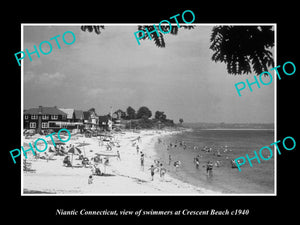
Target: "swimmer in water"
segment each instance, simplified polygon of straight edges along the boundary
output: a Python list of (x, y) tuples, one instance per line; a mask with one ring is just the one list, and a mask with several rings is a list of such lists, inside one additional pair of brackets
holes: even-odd
[(164, 180), (165, 172), (166, 174), (166, 169), (164, 168), (162, 163), (161, 163), (159, 168), (160, 176), (161, 180)]
[(213, 164), (212, 161), (208, 161), (206, 167), (207, 176), (210, 177), (212, 177)]

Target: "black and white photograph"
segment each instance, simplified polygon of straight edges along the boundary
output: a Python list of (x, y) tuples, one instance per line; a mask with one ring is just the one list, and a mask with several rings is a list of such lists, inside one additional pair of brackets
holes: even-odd
[[(251, 158), (255, 156), (254, 151), (275, 142), (275, 94), (274, 82), (267, 76), (263, 76), (256, 84), (253, 76), (246, 76), (249, 81), (247, 88), (235, 87), (235, 83), (247, 84), (244, 74), (259, 74), (274, 67), (276, 43), (274, 42), (276, 29), (275, 24), (199, 24), (189, 25), (176, 23), (162, 27), (156, 26), (157, 32), (153, 29), (154, 25), (110, 24), (88, 26), (75, 24), (63, 25), (23, 24), (23, 49), (26, 49), (27, 57), (22, 60), (23, 72), (23, 144), (24, 150), (36, 145), (39, 151), (26, 153), (27, 159), (23, 157), (22, 194), (123, 195), (229, 195), (238, 194), (267, 195), (276, 194), (275, 152), (266, 150), (261, 153), (265, 160), (257, 158), (247, 161), (246, 154)], [(50, 133), (57, 132), (63, 127), (69, 130), (70, 140), (65, 143), (58, 139), (57, 134), (53, 135), (55, 143), (51, 142)], [(139, 31), (151, 38), (140, 39), (135, 37), (134, 33)], [(33, 53), (34, 45), (39, 47), (40, 55)], [(34, 142), (40, 138), (47, 140)], [(234, 159), (241, 157), (240, 162)]]
[(4, 163), (2, 185), (5, 189), (3, 220), (21, 218), (23, 223), (42, 223), (73, 224), (91, 223), (124, 224), (142, 224), (146, 222), (157, 224), (192, 224), (272, 223), (282, 218), (295, 219), (298, 208), (291, 205), (297, 195), (298, 154), (297, 149), (297, 87), (296, 78), (298, 61), (297, 44), (296, 8), (292, 3), (242, 2), (238, 4), (227, 2), (199, 2), (197, 7), (182, 6), (174, 2), (166, 8), (154, 2), (136, 5), (126, 3), (126, 7), (115, 3), (114, 7), (85, 2), (68, 4), (34, 5), (8, 7), (8, 13), (3, 14), (3, 62), (4, 68), (2, 95), (3, 102), (2, 121)]

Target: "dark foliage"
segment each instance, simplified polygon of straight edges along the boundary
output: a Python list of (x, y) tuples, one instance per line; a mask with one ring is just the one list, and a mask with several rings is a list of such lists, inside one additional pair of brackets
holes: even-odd
[[(157, 32), (150, 33), (155, 30), (154, 26), (152, 25), (143, 26), (139, 25), (137, 29), (145, 32), (144, 38), (143, 36), (140, 40), (143, 40), (148, 39), (153, 40), (156, 46), (159, 47), (164, 48), (165, 46), (164, 35), (168, 35), (163, 33), (162, 33), (159, 28), (159, 26), (156, 26), (156, 30), (158, 31), (159, 35), (158, 37)], [(161, 28), (163, 32), (169, 32), (168, 34), (175, 35), (179, 34), (178, 33), (179, 28), (177, 26), (173, 26), (171, 27), (171, 31), (169, 33), (170, 28), (170, 26), (166, 25), (162, 25)], [(189, 30), (194, 28), (194, 26), (180, 25), (180, 28), (189, 29)], [(140, 38), (142, 35), (142, 33), (140, 32), (138, 34)], [(150, 34), (150, 38), (148, 35), (146, 29), (147, 29)]]
[(139, 119), (143, 118), (148, 119), (152, 116), (152, 113), (148, 107), (144, 106), (143, 106), (139, 108), (136, 115), (136, 118)]
[(103, 25), (101, 26), (81, 26), (81, 30), (84, 31), (93, 32), (93, 30), (96, 34), (100, 34), (101, 32), (101, 28), (103, 31), (104, 27)]
[(117, 118), (126, 119), (126, 112), (122, 111), (124, 110), (119, 109), (113, 113), (115, 114), (119, 117)]
[(256, 74), (259, 74), (267, 70), (267, 66), (274, 66), (273, 56), (270, 50), (274, 45), (274, 31), (272, 30), (272, 26), (215, 26), (212, 30), (211, 39), (210, 37), (211, 45), (210, 47), (214, 52), (212, 56), (212, 60), (226, 63), (228, 73), (233, 74), (251, 73), (252, 71), (251, 66)]
[(130, 119), (135, 119), (136, 117), (136, 111), (130, 106), (129, 106), (126, 111), (127, 115), (127, 117), (125, 118)]
[(155, 114), (155, 119), (162, 121), (165, 121), (167, 117), (164, 112), (160, 111), (156, 111)]

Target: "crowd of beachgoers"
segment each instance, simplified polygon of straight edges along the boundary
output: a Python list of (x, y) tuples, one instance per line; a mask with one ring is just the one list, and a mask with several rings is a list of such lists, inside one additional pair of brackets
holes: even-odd
[[(107, 195), (112, 194), (182, 194), (215, 193), (201, 187), (197, 187), (174, 178), (169, 175), (168, 171), (172, 169), (176, 170), (180, 169), (181, 161), (171, 158), (166, 162), (160, 159), (155, 148), (155, 143), (161, 143), (164, 136), (175, 134), (184, 130), (142, 130), (140, 131), (125, 131), (112, 133), (108, 133), (94, 137), (86, 137), (81, 133), (72, 134), (71, 140), (66, 144), (57, 142), (56, 146), (50, 146), (45, 152), (34, 155), (29, 155), (27, 159), (23, 158), (23, 194), (32, 194), (42, 193), (51, 194), (103, 194)], [(23, 138), (24, 146), (39, 137), (37, 133), (36, 135)], [(178, 143), (172, 143), (167, 146), (167, 150), (176, 146), (185, 147), (184, 143), (180, 142)]]

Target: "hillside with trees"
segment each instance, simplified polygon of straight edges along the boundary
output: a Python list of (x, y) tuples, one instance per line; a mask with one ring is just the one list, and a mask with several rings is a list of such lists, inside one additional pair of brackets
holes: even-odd
[(154, 114), (154, 118), (152, 112), (148, 107), (144, 106), (142, 106), (137, 110), (130, 106), (129, 105), (125, 111), (121, 110), (123, 109), (118, 109), (118, 110), (114, 112), (122, 122), (125, 126), (126, 129), (143, 129), (148, 128), (146, 129), (156, 128), (160, 129), (166, 127), (174, 127), (175, 125), (174, 121), (170, 119), (168, 119), (166, 114), (162, 111), (156, 111)]

